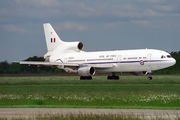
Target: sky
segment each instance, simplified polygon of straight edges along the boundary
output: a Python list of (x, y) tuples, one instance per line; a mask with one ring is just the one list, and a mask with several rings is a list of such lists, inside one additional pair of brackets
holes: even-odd
[(42, 57), (47, 51), (43, 27), (43, 23), (49, 23), (52, 25), (56, 32), (63, 41), (81, 41), (84, 45), (83, 51), (121, 50), (128, 49), (142, 49), (146, 48), (151, 49), (158, 49), (170, 52), (180, 51), (180, 0), (91, 0), (87, 1), (83, 0), (0, 0), (0, 62), (7, 60), (9, 62), (28, 59), (26, 58), (34, 56)]

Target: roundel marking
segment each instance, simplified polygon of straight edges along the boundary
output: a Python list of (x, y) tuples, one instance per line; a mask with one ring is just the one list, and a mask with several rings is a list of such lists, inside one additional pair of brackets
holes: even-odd
[(144, 65), (144, 61), (142, 59), (140, 62), (141, 65)]

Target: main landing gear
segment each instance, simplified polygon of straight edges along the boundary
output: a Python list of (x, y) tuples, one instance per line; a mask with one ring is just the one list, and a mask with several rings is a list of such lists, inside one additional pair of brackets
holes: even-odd
[(82, 76), (81, 75), (80, 80), (92, 80), (92, 77), (90, 76)]
[(108, 76), (107, 79), (110, 80), (119, 80), (119, 76), (116, 76), (114, 71), (113, 73), (112, 71), (112, 76)]

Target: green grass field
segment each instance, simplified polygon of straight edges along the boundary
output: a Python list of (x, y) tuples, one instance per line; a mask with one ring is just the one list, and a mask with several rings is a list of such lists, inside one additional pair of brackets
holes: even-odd
[(132, 108), (165, 109), (180, 109), (180, 76), (154, 76), (152, 81), (147, 80), (147, 76), (120, 76), (120, 80), (107, 80), (105, 76), (94, 76), (93, 80), (85, 81), (80, 81), (78, 76), (72, 77), (61, 77), (57, 76), (43, 77), (0, 77), (0, 107), (74, 107), (107, 108)]

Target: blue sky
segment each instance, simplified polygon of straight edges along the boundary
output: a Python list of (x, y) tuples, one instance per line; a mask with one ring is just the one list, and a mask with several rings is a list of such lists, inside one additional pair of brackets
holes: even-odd
[(170, 52), (175, 51), (180, 51), (180, 0), (93, 0), (89, 1), (79, 0), (0, 0), (0, 61), (8, 60), (10, 62), (16, 60), (23, 60), (34, 55), (38, 56), (42, 56), (47, 52), (43, 27), (43, 23), (51, 23), (55, 30), (62, 40), (67, 41), (81, 41), (84, 45), (84, 51), (92, 51), (132, 49), (138, 49), (147, 48), (158, 49)]

